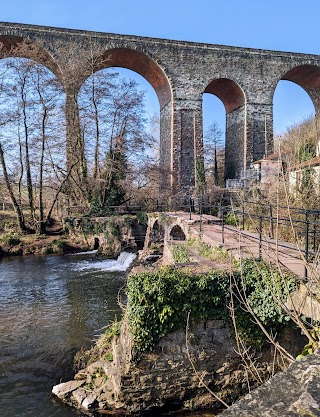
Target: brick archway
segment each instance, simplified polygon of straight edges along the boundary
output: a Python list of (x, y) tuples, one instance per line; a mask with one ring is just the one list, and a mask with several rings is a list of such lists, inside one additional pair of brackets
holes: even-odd
[(5, 35), (0, 33), (0, 59), (11, 58), (25, 58), (30, 59), (36, 62), (45, 66), (55, 75), (62, 85), (64, 84), (63, 75), (60, 67), (58, 63), (51, 53), (39, 42), (32, 40), (27, 37), (16, 35)]
[(169, 238), (170, 240), (179, 241), (186, 241), (186, 236), (182, 228), (178, 225), (174, 225), (171, 229), (169, 233)]

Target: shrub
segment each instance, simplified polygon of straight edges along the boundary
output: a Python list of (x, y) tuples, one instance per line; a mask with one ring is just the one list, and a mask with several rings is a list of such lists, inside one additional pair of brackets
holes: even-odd
[(64, 253), (66, 245), (64, 241), (59, 239), (55, 240), (51, 243), (52, 253), (59, 254), (60, 254)]
[[(127, 315), (130, 331), (132, 335), (134, 350), (136, 354), (152, 350), (161, 337), (172, 331), (185, 327), (188, 312), (192, 321), (200, 321), (208, 319), (225, 319), (232, 328), (232, 323), (228, 307), (230, 303), (230, 279), (229, 272), (218, 270), (205, 274), (191, 275), (183, 271), (170, 268), (163, 268), (154, 272), (145, 272), (129, 277), (127, 287), (128, 304), (127, 309)], [(270, 269), (269, 265), (251, 260), (244, 260), (243, 265), (243, 275), (238, 271), (233, 274), (236, 285), (234, 291), (244, 291), (251, 307), (257, 317), (265, 326), (270, 333), (276, 334), (290, 318), (284, 314), (278, 303), (286, 301), (289, 292), (296, 288), (297, 284), (293, 277), (289, 275), (283, 279), (277, 269)], [(239, 301), (239, 295), (235, 294), (234, 299), (237, 330), (246, 342), (252, 346), (260, 348), (264, 345), (265, 337), (253, 318)]]
[(225, 224), (227, 225), (234, 226), (238, 226), (240, 224), (240, 220), (238, 216), (231, 212), (228, 212), (225, 217), (224, 220)]
[(198, 321), (208, 318), (222, 318), (226, 313), (226, 305), (224, 301), (227, 296), (229, 284), (228, 272), (216, 271), (211, 274), (192, 276), (182, 271), (168, 268), (164, 268), (154, 273), (142, 273), (129, 277), (127, 286), (128, 304), (127, 315), (136, 353), (143, 352), (152, 349), (162, 336), (173, 330), (184, 327), (189, 312), (192, 320)]
[(146, 213), (144, 212), (138, 212), (136, 213), (136, 217), (138, 221), (138, 223), (139, 223), (143, 225), (147, 225), (148, 223), (148, 217)]
[(224, 249), (217, 246), (212, 246), (204, 243), (200, 243), (199, 246), (199, 251), (200, 255), (209, 259), (213, 261), (227, 261), (229, 258), (228, 252)]
[(11, 246), (19, 245), (18, 244), (22, 242), (21, 241), (16, 235), (12, 234), (13, 235), (5, 235), (1, 236), (0, 241), (1, 243)]

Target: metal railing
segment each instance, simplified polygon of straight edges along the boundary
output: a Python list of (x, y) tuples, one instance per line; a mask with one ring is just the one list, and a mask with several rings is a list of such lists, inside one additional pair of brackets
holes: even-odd
[[(187, 212), (191, 221), (196, 213), (199, 221), (199, 232), (203, 231), (204, 215), (213, 215), (218, 219), (221, 226), (221, 234), (222, 244), (225, 240), (225, 230), (233, 226), (239, 231), (248, 231), (257, 234), (250, 237), (258, 240), (260, 259), (262, 255), (262, 248), (264, 242), (276, 239), (277, 247), (303, 253), (306, 262), (310, 261), (317, 253), (320, 243), (320, 210), (314, 210), (282, 206), (252, 201), (238, 202), (227, 201), (222, 198), (219, 203), (209, 203), (206, 196), (194, 197), (183, 195), (162, 199), (160, 195), (158, 200), (147, 199), (139, 205), (134, 205), (129, 202), (120, 206), (109, 206), (106, 213), (115, 214), (132, 214), (143, 211), (152, 212), (176, 212), (180, 211)], [(305, 266), (305, 276), (307, 277), (307, 266)]]
[[(224, 244), (225, 238), (225, 230), (233, 226), (239, 231), (245, 231), (252, 232), (257, 235), (250, 237), (258, 240), (259, 252), (259, 258), (262, 258), (263, 243), (274, 241), (278, 247), (303, 254), (306, 262), (309, 262), (317, 253), (320, 243), (320, 210), (289, 207), (250, 201), (235, 204), (223, 202), (216, 204), (209, 203), (203, 198), (184, 197), (173, 199), (169, 201), (157, 201), (155, 204), (155, 211), (162, 212), (176, 212), (181, 211), (189, 213), (189, 218), (191, 221), (196, 213), (199, 224), (199, 231), (202, 232), (203, 228), (204, 215), (212, 215), (219, 219), (219, 223), (221, 226), (221, 234), (222, 244)], [(305, 278), (308, 273), (307, 267), (305, 264)]]

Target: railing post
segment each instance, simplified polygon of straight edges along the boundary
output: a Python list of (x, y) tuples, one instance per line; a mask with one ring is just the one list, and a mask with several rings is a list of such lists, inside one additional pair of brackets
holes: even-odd
[(221, 210), (222, 216), (221, 220), (222, 234), (222, 243), (224, 246), (225, 241), (224, 230), (224, 208), (223, 206)]
[(271, 238), (274, 239), (274, 232), (273, 217), (272, 205), (270, 204), (269, 208), (270, 210), (270, 215), (271, 231)]
[(259, 260), (262, 260), (262, 217), (260, 214), (259, 219)]
[(306, 260), (305, 269), (305, 275), (304, 273), (305, 278), (307, 278), (308, 274), (307, 264), (309, 256), (309, 224), (308, 211), (306, 211), (305, 214), (305, 262)]
[(200, 198), (199, 204), (199, 208), (200, 222), (200, 233), (202, 233), (202, 195)]
[(242, 206), (242, 230), (244, 230), (245, 216), (244, 206)]
[(313, 224), (313, 230), (312, 234), (313, 238), (313, 250), (315, 253), (316, 249), (316, 230), (318, 214), (315, 211), (314, 215)]

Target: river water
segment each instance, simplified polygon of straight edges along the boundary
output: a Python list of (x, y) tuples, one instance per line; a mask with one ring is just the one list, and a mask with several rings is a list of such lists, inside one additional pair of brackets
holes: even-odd
[[(80, 347), (89, 348), (101, 328), (120, 315), (117, 299), (119, 289), (125, 284), (126, 275), (124, 271), (132, 259), (129, 255), (120, 255), (119, 261), (88, 259), (88, 255), (76, 256), (33, 256), (2, 259), (0, 263), (0, 416), (5, 417), (67, 417), (84, 416), (80, 412), (63, 404), (51, 395), (52, 386), (72, 378), (72, 360), (75, 353)], [(200, 416), (193, 413), (192, 417)]]
[(32, 256), (0, 260), (0, 415), (4, 417), (47, 416), (69, 417), (80, 416), (78, 412), (62, 404), (51, 396), (51, 390), (53, 385), (66, 380), (72, 375), (72, 358), (79, 347), (90, 347), (97, 331), (114, 319), (116, 315), (120, 316), (117, 300), (118, 289), (124, 285), (126, 277), (125, 272), (104, 272), (108, 269), (117, 269), (117, 263), (113, 261), (89, 260), (86, 255), (82, 257), (74, 256)]

